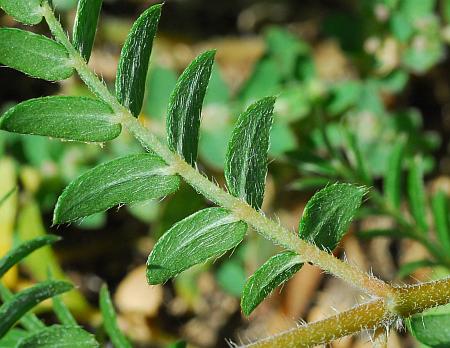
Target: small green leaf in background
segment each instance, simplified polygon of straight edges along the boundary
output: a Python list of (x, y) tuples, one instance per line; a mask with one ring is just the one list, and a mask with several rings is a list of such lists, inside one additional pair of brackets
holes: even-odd
[(147, 279), (150, 284), (158, 284), (163, 283), (192, 266), (206, 261), (211, 258), (218, 257), (227, 251), (235, 247), (241, 242), (245, 235), (247, 228), (246, 223), (237, 220), (226, 210), (222, 208), (207, 208), (196, 213), (178, 222), (161, 237), (154, 247), (147, 261)]
[[(20, 317), (19, 322), (25, 329), (31, 332), (35, 332), (45, 328), (45, 324), (32, 312), (28, 312)], [(9, 301), (13, 299), (14, 295), (11, 291), (0, 282), (0, 297), (4, 303)]]
[(44, 300), (68, 291), (74, 287), (71, 284), (63, 281), (46, 281), (21, 291), (15, 295), (12, 299), (5, 303), (0, 308), (0, 338), (3, 337), (6, 333), (15, 323), (19, 319), (26, 313), (38, 304)]
[(415, 315), (410, 318), (408, 324), (408, 329), (416, 339), (428, 347), (437, 348), (448, 348), (450, 345), (450, 306), (444, 305)]
[(349, 149), (352, 156), (351, 156), (357, 171), (359, 178), (361, 178), (365, 184), (370, 185), (372, 182), (372, 178), (371, 178), (367, 168), (367, 165), (361, 152), (360, 145), (358, 139), (355, 134), (350, 131), (345, 131)]
[(220, 286), (228, 293), (234, 296), (239, 298), (241, 296), (246, 280), (246, 276), (243, 263), (242, 265), (238, 260), (231, 259), (226, 261), (217, 269), (216, 274), (217, 281)]
[(242, 101), (246, 103), (262, 98), (268, 95), (272, 95), (280, 92), (280, 84), (282, 77), (276, 62), (270, 59), (266, 58), (256, 63), (251, 76), (245, 83), (239, 94)]
[(44, 246), (52, 244), (60, 240), (60, 237), (52, 235), (47, 235), (45, 236), (39, 237), (29, 241), (25, 242), (8, 252), (4, 257), (0, 259), (0, 278), (13, 266), (21, 261), (21, 260), (34, 251)]
[(291, 252), (283, 252), (272, 257), (267, 261), (250, 277), (245, 285), (241, 301), (241, 307), (244, 314), (248, 316), (275, 288), (282, 284), (294, 275), (302, 266), (302, 262), (300, 257), (298, 254)]
[(41, 0), (0, 0), (0, 6), (6, 13), (10, 15), (16, 20), (25, 24), (32, 25), (38, 24), (42, 19), (43, 16), (41, 6)]
[[(61, 296), (55, 296), (52, 298), (53, 310), (61, 324), (68, 326), (78, 326), (78, 324), (69, 309), (64, 302), (64, 301)], [(50, 266), (48, 269), (48, 279), (50, 280), (54, 280), (53, 276), (53, 272)]]
[(362, 202), (363, 197), (366, 192), (365, 188), (356, 186), (349, 184), (341, 184), (337, 183), (329, 186), (316, 193), (308, 202), (299, 225), (299, 234), (301, 238), (315, 244), (322, 249), (331, 251), (335, 249), (344, 235), (347, 231), (352, 220)]
[(70, 345), (71, 348), (93, 348), (100, 347), (94, 336), (81, 328), (76, 326), (67, 326), (53, 325), (30, 335), (20, 340), (16, 348), (60, 348)]
[(102, 0), (80, 0), (78, 4), (74, 26), (73, 33), (73, 45), (80, 53), (86, 61), (89, 61), (95, 37), (99, 17), (102, 4)]
[(443, 249), (448, 253), (450, 253), (450, 237), (449, 218), (448, 199), (446, 194), (442, 191), (438, 191), (432, 198), (432, 208), (434, 219), (435, 226), (437, 237)]
[(257, 209), (261, 207), (263, 201), (264, 195), (268, 161), (267, 155), (269, 147), (269, 135), (273, 120), (273, 109), (275, 101), (275, 97), (267, 97), (249, 106), (247, 110), (240, 115), (228, 146), (225, 167), (225, 176), (228, 188), (231, 194), (244, 200)]
[(405, 143), (401, 138), (394, 146), (389, 156), (388, 161), (388, 167), (384, 181), (384, 195), (391, 206), (396, 209), (400, 209), (402, 186), (402, 162), (404, 154)]
[(18, 29), (10, 28), (0, 28), (0, 63), (20, 71), (33, 77), (51, 81), (63, 80), (69, 77), (73, 74), (73, 70), (72, 63), (65, 48), (59, 43), (44, 36)]
[(411, 161), (407, 180), (408, 186), (407, 184), (409, 203), (410, 208), (413, 216), (418, 226), (423, 232), (427, 231), (428, 227), (426, 220), (426, 213), (425, 209), (426, 203), (425, 191), (424, 182), (424, 169), (423, 167), (424, 163), (421, 157), (416, 157)]
[(167, 346), (167, 348), (185, 348), (187, 347), (187, 343), (184, 341), (180, 341), (176, 342)]
[(192, 164), (196, 161), (198, 148), (199, 132), (201, 112), (204, 98), (210, 77), (215, 55), (215, 51), (208, 51), (199, 55), (186, 69), (179, 78), (170, 98), (167, 114), (167, 125), (168, 143), (171, 150), (179, 153), (188, 163)]
[(147, 72), (154, 39), (156, 33), (161, 12), (161, 5), (157, 4), (146, 10), (134, 23), (121, 52), (116, 79), (116, 95), (120, 103), (129, 109), (136, 118), (141, 111), (144, 97)]
[(78, 141), (89, 142), (101, 142), (114, 139), (121, 133), (121, 125), (113, 119), (114, 114), (111, 108), (106, 104), (96, 99), (81, 97), (57, 96), (46, 97), (28, 100), (17, 105), (6, 112), (0, 119), (0, 129), (15, 133), (39, 135)]
[(397, 273), (397, 277), (401, 279), (406, 277), (410, 275), (416, 271), (416, 270), (421, 268), (437, 266), (437, 263), (430, 260), (424, 259), (422, 260), (414, 261), (406, 263), (400, 266), (398, 271)]
[(113, 306), (110, 294), (106, 285), (103, 285), (100, 292), (100, 307), (104, 323), (104, 327), (113, 344), (115, 348), (131, 348), (132, 346), (128, 340), (123, 334), (119, 328), (117, 322), (116, 314)]
[(59, 198), (55, 208), (53, 223), (58, 224), (73, 221), (82, 217), (106, 210), (120, 204), (130, 204), (151, 199), (163, 197), (177, 190), (180, 183), (179, 177), (169, 174), (167, 164), (154, 154), (138, 154), (127, 156), (104, 163), (90, 170), (69, 184)]

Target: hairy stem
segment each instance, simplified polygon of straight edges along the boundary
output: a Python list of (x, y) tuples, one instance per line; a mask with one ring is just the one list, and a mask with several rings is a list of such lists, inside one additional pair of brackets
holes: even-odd
[(242, 347), (240, 348), (296, 348), (311, 347), (329, 342), (348, 335), (367, 329), (375, 329), (389, 327), (398, 319), (405, 318), (430, 308), (450, 302), (450, 278), (418, 285), (395, 288), (395, 293), (392, 298), (379, 299), (360, 305), (331, 317), (297, 328), (279, 334)]

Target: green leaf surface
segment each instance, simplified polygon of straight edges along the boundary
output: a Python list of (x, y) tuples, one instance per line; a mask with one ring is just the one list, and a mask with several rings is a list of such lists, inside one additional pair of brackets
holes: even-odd
[(116, 79), (116, 95), (120, 103), (129, 109), (136, 118), (141, 111), (144, 97), (148, 66), (153, 44), (153, 40), (156, 33), (161, 12), (161, 5), (157, 4), (146, 10), (134, 23), (121, 52)]
[(38, 24), (42, 19), (43, 16), (41, 6), (41, 0), (0, 0), (0, 6), (5, 12), (11, 16), (16, 20), (25, 24), (32, 25)]
[(52, 244), (61, 239), (60, 237), (52, 235), (47, 235), (45, 236), (36, 238), (32, 240), (25, 242), (8, 252), (4, 257), (0, 259), (0, 278), (12, 267), (19, 262), (28, 255), (34, 251), (44, 246)]
[(0, 63), (20, 71), (33, 77), (51, 81), (56, 81), (65, 79), (69, 77), (73, 74), (73, 70), (72, 63), (65, 48), (59, 43), (44, 36), (18, 29), (10, 28), (0, 28)]
[(171, 150), (179, 153), (188, 162), (192, 164), (196, 161), (198, 146), (200, 121), (202, 106), (208, 84), (210, 78), (215, 55), (215, 51), (208, 51), (199, 55), (186, 69), (179, 78), (170, 98), (167, 114), (167, 125), (168, 143)]
[(297, 272), (299, 271), (303, 264), (299, 255), (295, 253), (287, 251), (288, 252), (283, 252), (272, 257), (267, 261), (249, 278), (244, 287), (243, 294), (241, 300), (241, 307), (244, 314), (248, 316), (274, 289), (285, 282)]
[(207, 208), (196, 213), (178, 222), (159, 239), (152, 251), (147, 262), (147, 279), (150, 284), (156, 284), (163, 283), (192, 266), (220, 256), (227, 251), (235, 247), (241, 242), (245, 235), (247, 228), (246, 223), (237, 220), (226, 210), (222, 208)]
[(261, 207), (263, 201), (264, 195), (268, 161), (267, 155), (269, 147), (269, 135), (273, 120), (273, 109), (275, 101), (275, 97), (266, 97), (249, 106), (247, 110), (239, 116), (237, 123), (228, 146), (225, 167), (225, 176), (228, 188), (231, 194), (244, 200), (257, 209)]
[(446, 348), (450, 347), (450, 313), (440, 313), (432, 314), (424, 313), (422, 314), (417, 314), (410, 318), (408, 326), (414, 337), (419, 341), (429, 347), (436, 348)]
[(73, 31), (73, 45), (80, 53), (86, 61), (89, 61), (95, 37), (99, 17), (102, 4), (102, 0), (79, 0), (77, 10)]
[(77, 348), (89, 348), (100, 347), (94, 336), (90, 333), (77, 326), (67, 326), (53, 325), (30, 335), (20, 341), (16, 347), (17, 348), (60, 348), (64, 347)]
[(155, 155), (151, 154), (138, 154), (127, 156), (104, 163), (90, 170), (75, 180), (67, 187), (59, 198), (55, 208), (53, 222), (57, 224), (73, 221), (79, 218), (103, 211), (120, 204), (130, 204), (152, 199), (163, 197), (177, 190), (180, 183), (179, 176), (171, 175), (165, 162)]
[(423, 176), (424, 176), (423, 160), (419, 157), (415, 157), (411, 162), (407, 179), (407, 185), (410, 210), (418, 226), (423, 232), (427, 231), (428, 227), (426, 219), (426, 210), (425, 212), (426, 202), (424, 180)]
[(402, 163), (404, 154), (404, 150), (405, 146), (403, 139), (400, 139), (394, 146), (389, 156), (388, 161), (388, 166), (385, 178), (384, 179), (384, 195), (391, 206), (396, 209), (400, 209), (402, 186), (401, 188), (402, 180)]
[(325, 188), (316, 193), (308, 202), (299, 225), (299, 234), (301, 238), (315, 244), (322, 249), (331, 251), (335, 249), (344, 235), (347, 231), (352, 220), (362, 202), (363, 197), (366, 192), (365, 188), (356, 186), (349, 184), (342, 184), (336, 183)]
[(21, 103), (10, 109), (0, 119), (0, 129), (15, 133), (47, 136), (69, 140), (88, 142), (101, 142), (114, 139), (121, 133), (121, 126), (114, 118), (114, 114), (111, 108), (106, 104), (96, 99), (81, 97), (56, 96), (33, 99)]
[(9, 330), (7, 334), (1, 339), (0, 340), (0, 347), (3, 348), (16, 348), (17, 343), (22, 339), (28, 335), (28, 334), (29, 333), (24, 330), (20, 329), (14, 329), (16, 328)]
[(132, 346), (128, 340), (123, 334), (118, 326), (117, 321), (116, 315), (111, 298), (110, 294), (106, 285), (103, 285), (100, 292), (100, 307), (103, 319), (104, 327), (113, 344), (114, 348), (132, 348)]
[[(45, 324), (32, 312), (28, 312), (23, 315), (19, 320), (20, 324), (27, 330), (31, 332), (38, 331), (45, 328)], [(3, 302), (7, 302), (11, 300), (14, 296), (12, 292), (1, 283), (0, 284), (0, 296)]]
[(449, 218), (448, 199), (446, 194), (442, 191), (438, 191), (432, 198), (432, 208), (435, 226), (437, 237), (443, 249), (448, 253), (450, 253), (450, 235)]
[(74, 287), (71, 284), (63, 281), (47, 281), (38, 284), (30, 288), (23, 290), (15, 295), (11, 300), (3, 304), (0, 308), (0, 338), (4, 336), (9, 329), (26, 313), (38, 304), (44, 300), (68, 291)]

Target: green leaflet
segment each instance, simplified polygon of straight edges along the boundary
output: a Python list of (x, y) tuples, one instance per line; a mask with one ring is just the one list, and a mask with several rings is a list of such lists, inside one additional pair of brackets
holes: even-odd
[(89, 61), (95, 37), (99, 17), (102, 4), (102, 0), (79, 0), (77, 10), (73, 32), (73, 45), (80, 53), (86, 61)]
[(159, 4), (151, 7), (142, 14), (133, 25), (122, 50), (119, 62), (116, 80), (116, 95), (120, 103), (129, 109), (136, 118), (141, 111), (144, 95), (149, 60), (161, 12), (161, 5)]
[(121, 133), (121, 126), (114, 118), (114, 114), (111, 108), (106, 104), (96, 99), (81, 97), (55, 96), (47, 97), (28, 100), (17, 105), (6, 112), (0, 119), (0, 129), (15, 133), (41, 135), (70, 140), (89, 142), (101, 142), (114, 139)]
[(411, 163), (409, 172), (407, 180), (407, 185), (410, 210), (418, 226), (424, 233), (428, 228), (426, 220), (426, 213), (425, 209), (426, 203), (424, 183), (423, 176), (423, 160), (419, 157), (415, 157)]
[(33, 77), (51, 81), (56, 81), (65, 79), (71, 76), (73, 72), (72, 63), (65, 48), (59, 43), (44, 36), (18, 29), (10, 28), (0, 28), (0, 63), (20, 71)]
[(2, 9), (16, 20), (25, 24), (34, 25), (40, 23), (43, 17), (41, 8), (40, 4), (42, 0), (0, 0), (0, 6)]
[(200, 120), (202, 105), (210, 77), (214, 60), (215, 51), (208, 51), (199, 55), (186, 69), (179, 78), (170, 98), (167, 114), (167, 125), (168, 143), (171, 150), (179, 153), (188, 163), (193, 164), (196, 160), (198, 147)]
[(448, 205), (447, 196), (443, 191), (439, 191), (432, 197), (432, 208), (437, 236), (438, 239), (442, 247), (447, 253), (450, 252), (450, 239), (449, 216), (449, 212)]
[(356, 186), (349, 184), (337, 184), (339, 183), (328, 186), (316, 193), (308, 202), (299, 225), (299, 234), (301, 238), (313, 243), (322, 249), (331, 251), (335, 249), (346, 232), (357, 210), (361, 204), (363, 196), (366, 192), (365, 188)]
[(269, 134), (273, 119), (272, 115), (275, 101), (275, 97), (266, 97), (249, 106), (247, 110), (239, 116), (237, 123), (228, 146), (224, 171), (228, 189), (235, 196), (241, 198), (258, 210), (261, 206), (263, 201), (268, 162), (267, 155), (269, 147)]
[(300, 257), (297, 253), (286, 251), (272, 257), (267, 261), (250, 277), (245, 285), (241, 301), (241, 307), (244, 314), (248, 316), (273, 290), (293, 276), (302, 266), (302, 262)]
[[(23, 315), (19, 320), (20, 324), (27, 330), (31, 332), (38, 331), (45, 328), (45, 324), (32, 312), (28, 312)], [(3, 302), (7, 302), (11, 300), (14, 296), (12, 292), (1, 283), (0, 284), (0, 296)]]
[(388, 162), (388, 166), (385, 178), (384, 179), (384, 194), (387, 200), (393, 208), (398, 209), (400, 208), (401, 198), (401, 189), (402, 167), (402, 163), (404, 152), (405, 143), (401, 138), (395, 145), (391, 152), (389, 156)]
[(103, 211), (120, 204), (131, 204), (151, 199), (163, 197), (177, 190), (180, 182), (179, 176), (169, 174), (169, 169), (163, 160), (152, 154), (138, 154), (127, 156), (104, 163), (88, 171), (68, 185), (58, 200), (55, 208), (53, 222), (57, 224), (73, 221), (79, 218)]
[(6, 333), (15, 323), (19, 319), (28, 311), (44, 300), (68, 291), (74, 287), (71, 284), (63, 281), (47, 281), (38, 284), (30, 288), (23, 290), (15, 295), (12, 299), (5, 303), (0, 308), (0, 338), (4, 336)]
[(448, 348), (450, 345), (450, 314), (448, 311), (448, 306), (443, 306), (424, 312), (426, 313), (416, 314), (409, 319), (408, 328), (416, 339), (428, 347), (437, 348)]
[(116, 314), (113, 306), (109, 291), (106, 285), (103, 285), (100, 292), (100, 307), (104, 323), (104, 327), (113, 344), (114, 348), (132, 348), (132, 346), (125, 336), (123, 334), (119, 328), (117, 324)]
[(81, 328), (77, 326), (67, 326), (53, 325), (30, 335), (20, 340), (16, 348), (58, 348), (65, 347), (70, 345), (70, 348), (87, 348), (100, 347), (94, 336)]
[(12, 267), (19, 262), (28, 255), (34, 251), (46, 245), (52, 244), (61, 239), (60, 237), (52, 235), (46, 235), (48, 236), (39, 237), (29, 241), (23, 243), (17, 247), (8, 252), (4, 257), (0, 259), (0, 278)]
[(150, 284), (156, 284), (163, 283), (173, 277), (192, 266), (206, 261), (211, 258), (220, 256), (227, 251), (235, 247), (241, 242), (245, 235), (247, 228), (246, 223), (237, 220), (225, 209), (215, 207), (202, 210), (178, 222), (163, 235), (158, 241), (154, 247), (147, 261), (147, 279)]

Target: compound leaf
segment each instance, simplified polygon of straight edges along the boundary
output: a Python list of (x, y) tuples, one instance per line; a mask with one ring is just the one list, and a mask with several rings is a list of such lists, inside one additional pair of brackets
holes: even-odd
[(28, 100), (17, 105), (6, 112), (0, 119), (0, 129), (15, 133), (41, 135), (70, 140), (89, 142), (101, 142), (114, 139), (121, 133), (121, 125), (114, 118), (114, 114), (111, 108), (103, 102), (95, 99), (82, 97), (56, 96), (47, 97)]
[(71, 76), (73, 72), (72, 63), (65, 48), (59, 43), (44, 36), (18, 29), (10, 28), (0, 28), (0, 63), (20, 71), (33, 77), (51, 81), (56, 81), (65, 79)]
[(210, 78), (215, 55), (215, 51), (207, 51), (198, 56), (186, 69), (179, 78), (170, 98), (167, 115), (167, 124), (168, 142), (170, 149), (179, 153), (185, 160), (191, 164), (195, 162), (197, 156), (201, 110), (208, 83)]
[(154, 247), (147, 261), (147, 279), (150, 284), (156, 284), (163, 283), (173, 277), (192, 266), (206, 261), (211, 258), (220, 256), (227, 251), (237, 246), (243, 239), (247, 229), (246, 223), (238, 220), (226, 209), (214, 207), (202, 210), (178, 222), (163, 235), (158, 241)]
[(320, 248), (326, 250), (334, 250), (346, 232), (357, 210), (361, 204), (363, 196), (366, 192), (365, 188), (356, 186), (349, 184), (341, 184), (337, 183), (329, 186), (316, 193), (308, 202), (299, 225), (299, 234), (301, 238), (315, 244)]
[(261, 266), (248, 280), (244, 287), (241, 303), (241, 307), (244, 314), (248, 316), (273, 290), (293, 276), (302, 266), (302, 262), (299, 255), (295, 253), (287, 251), (276, 255), (272, 257)]
[(20, 340), (16, 348), (58, 348), (68, 346), (69, 342), (71, 348), (89, 348), (100, 347), (94, 336), (90, 333), (77, 326), (69, 326), (53, 325), (30, 335)]
[(47, 235), (45, 236), (39, 237), (29, 241), (25, 242), (8, 252), (4, 257), (0, 259), (0, 278), (13, 266), (18, 263), (24, 258), (35, 250), (47, 245), (52, 244), (61, 239), (60, 237), (52, 235)]
[(68, 291), (74, 287), (71, 284), (63, 281), (45, 281), (27, 289), (23, 290), (15, 295), (8, 301), (3, 304), (0, 308), (0, 338), (4, 336), (9, 329), (26, 313), (31, 309), (44, 300)]
[(404, 149), (405, 145), (402, 139), (396, 143), (389, 156), (388, 162), (388, 166), (385, 178), (384, 179), (384, 194), (387, 200), (393, 208), (398, 209), (400, 208), (401, 196), (401, 189), (402, 167), (402, 161), (404, 153)]
[(432, 208), (437, 235), (438, 239), (442, 246), (445, 251), (450, 252), (450, 238), (449, 215), (448, 202), (447, 195), (443, 191), (439, 191), (433, 196), (432, 203)]
[(40, 23), (43, 17), (41, 6), (40, 7), (41, 1), (39, 0), (0, 0), (0, 6), (5, 12), (11, 16), (16, 20), (25, 24), (34, 25)]
[(119, 348), (132, 348), (132, 346), (128, 340), (123, 334), (119, 328), (117, 324), (116, 314), (113, 306), (109, 291), (106, 285), (103, 285), (100, 292), (100, 307), (104, 323), (105, 330), (111, 339), (114, 347)]
[(180, 180), (178, 176), (171, 175), (165, 162), (155, 155), (151, 154), (137, 154), (127, 156), (104, 163), (90, 170), (69, 184), (59, 198), (55, 208), (53, 222), (57, 224), (73, 221), (79, 218), (103, 211), (120, 204), (130, 204), (151, 199), (163, 197), (177, 190), (179, 186)]
[(273, 110), (275, 101), (275, 97), (266, 97), (252, 104), (245, 112), (240, 115), (228, 146), (225, 165), (225, 176), (228, 188), (231, 194), (246, 201), (255, 208), (260, 208), (263, 201), (268, 160), (267, 157), (269, 145), (269, 136), (270, 130), (273, 120)]
[(89, 61), (95, 37), (99, 17), (102, 4), (102, 0), (79, 0), (77, 10), (73, 32), (73, 43), (75, 47), (80, 53), (86, 61)]
[(157, 4), (146, 10), (137, 20), (133, 25), (121, 52), (116, 80), (116, 95), (120, 103), (129, 109), (133, 115), (137, 117), (141, 111), (144, 95), (149, 60), (161, 12), (161, 5)]
[(423, 160), (419, 157), (415, 157), (411, 163), (409, 172), (407, 180), (408, 186), (407, 184), (409, 203), (410, 208), (413, 216), (419, 228), (424, 232), (428, 229), (426, 218), (425, 204), (426, 204), (425, 192), (423, 176)]

